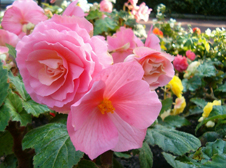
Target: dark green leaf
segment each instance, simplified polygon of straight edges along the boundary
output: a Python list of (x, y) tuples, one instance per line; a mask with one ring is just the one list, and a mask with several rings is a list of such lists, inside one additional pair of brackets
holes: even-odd
[(226, 106), (213, 106), (213, 108), (209, 116), (203, 120), (203, 121), (198, 124), (195, 130), (197, 131), (201, 126), (205, 124), (209, 121), (217, 119), (225, 119), (226, 117)]
[(12, 149), (13, 147), (13, 139), (11, 135), (8, 131), (4, 131), (6, 132), (0, 132), (0, 150), (1, 148), (0, 153), (0, 157), (4, 155), (6, 156), (13, 153)]
[(9, 84), (7, 82), (8, 77), (8, 73), (6, 69), (3, 69), (1, 59), (0, 62), (0, 106), (1, 106), (3, 102), (4, 102), (6, 97), (7, 97), (8, 93)]
[(143, 168), (151, 168), (153, 165), (153, 155), (151, 150), (149, 146), (146, 142), (144, 142), (142, 148), (139, 149), (140, 153), (139, 154), (140, 167)]
[(75, 149), (72, 143), (68, 134), (66, 125), (61, 123), (52, 123), (37, 128), (32, 130), (26, 134), (23, 140), (23, 149), (32, 148), (36, 149), (35, 150), (36, 154), (34, 157), (34, 164), (35, 168), (39, 167), (40, 168), (52, 167), (57, 168), (67, 167), (68, 168), (73, 167), (71, 166), (76, 165), (83, 156), (83, 153), (79, 151), (75, 151)]
[(0, 131), (4, 131), (5, 128), (8, 124), (9, 119), (10, 121), (10, 113), (8, 108), (4, 105), (1, 107), (0, 108)]
[(221, 138), (221, 135), (220, 134), (216, 132), (210, 131), (211, 132), (206, 132), (199, 138), (202, 143), (202, 144), (206, 144), (208, 142), (212, 142), (216, 140), (217, 138)]
[(117, 25), (111, 18), (107, 17), (103, 18), (105, 19), (100, 19), (96, 20), (94, 30), (94, 35), (96, 35), (100, 34), (104, 32), (106, 32), (110, 30), (115, 30), (117, 26)]
[(162, 101), (162, 108), (160, 112), (161, 115), (163, 112), (168, 110), (169, 108), (170, 110), (173, 102), (172, 98), (167, 98), (163, 100)]
[(218, 155), (215, 155), (211, 158), (212, 159), (202, 165), (201, 168), (221, 168), (225, 167), (226, 163), (226, 154), (221, 154), (223, 155), (216, 154)]
[(186, 92), (187, 90), (194, 91), (200, 87), (202, 86), (202, 82), (200, 77), (198, 76), (193, 76), (192, 78), (188, 79), (184, 79), (183, 78), (182, 83), (184, 87), (184, 91)]
[(81, 160), (78, 164), (77, 168), (98, 168), (98, 167), (94, 162), (87, 160)]
[(202, 108), (198, 106), (196, 106), (196, 107), (192, 109), (191, 107), (189, 110), (189, 111), (191, 115), (194, 114), (199, 114), (203, 113), (203, 108)]
[(114, 158), (113, 159), (113, 168), (124, 168), (120, 162)]
[(147, 130), (146, 141), (151, 145), (157, 145), (165, 151), (169, 151), (170, 152), (178, 155), (182, 155), (190, 151), (194, 151), (195, 150), (201, 146), (200, 140), (194, 136), (190, 134), (172, 129), (169, 129), (163, 126), (157, 125), (155, 127)]
[(219, 86), (219, 88), (214, 91), (226, 92), (226, 83), (222, 84), (224, 85)]
[(19, 94), (22, 98), (24, 100), (26, 100), (27, 95), (26, 97), (27, 93), (28, 94), (25, 89), (24, 84), (19, 78), (18, 76), (15, 76), (10, 72), (8, 76), (9, 76), (9, 79), (12, 84), (13, 84), (14, 88)]
[(7, 109), (10, 113), (12, 122), (13, 121), (19, 121), (21, 124), (21, 126), (25, 126), (29, 123), (31, 122), (31, 115), (26, 113), (23, 109), (22, 103), (22, 99), (17, 95), (14, 93), (10, 91), (8, 96), (5, 102), (4, 107), (5, 105)]
[(16, 168), (17, 166), (17, 159), (13, 153), (12, 155), (8, 155), (0, 165), (0, 168)]
[(189, 100), (202, 108), (204, 108), (205, 107), (207, 103), (204, 99), (198, 98), (193, 98)]
[(24, 108), (27, 112), (28, 114), (32, 114), (33, 116), (38, 117), (39, 115), (50, 111), (50, 109), (45, 105), (39, 104), (33, 101), (34, 100), (29, 100), (25, 102), (24, 100), (22, 103)]
[(98, 10), (90, 10), (88, 16), (86, 16), (86, 19), (89, 20), (97, 19), (102, 18), (103, 13)]
[(167, 126), (181, 128), (179, 127), (190, 125), (190, 123), (186, 118), (176, 115), (175, 116), (171, 115), (169, 116), (167, 116), (164, 120), (164, 122), (162, 122), (162, 125), (166, 125)]
[(204, 63), (199, 65), (198, 69), (197, 67), (197, 73), (198, 71), (197, 75), (201, 77), (208, 77), (215, 76), (216, 74), (216, 70), (214, 66), (211, 64), (206, 62)]
[(174, 168), (195, 168), (193, 164), (192, 166), (190, 163), (190, 165), (186, 163), (181, 162), (177, 160), (175, 160), (175, 156), (172, 155), (164, 152), (162, 152), (163, 155), (167, 162)]
[(126, 153), (118, 152), (114, 152), (114, 154), (118, 157), (123, 158), (127, 158), (127, 159), (131, 157), (131, 155)]
[(16, 52), (15, 47), (12, 46), (8, 44), (6, 44), (7, 48), (9, 49), (8, 53), (14, 57), (15, 59), (16, 57)]

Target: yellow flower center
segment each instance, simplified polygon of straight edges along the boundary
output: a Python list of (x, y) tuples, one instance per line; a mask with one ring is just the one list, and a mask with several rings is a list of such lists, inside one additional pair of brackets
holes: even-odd
[(110, 100), (104, 98), (102, 102), (101, 100), (101, 102), (98, 106), (99, 109), (102, 114), (104, 114), (108, 112), (114, 113), (115, 108), (113, 106)]

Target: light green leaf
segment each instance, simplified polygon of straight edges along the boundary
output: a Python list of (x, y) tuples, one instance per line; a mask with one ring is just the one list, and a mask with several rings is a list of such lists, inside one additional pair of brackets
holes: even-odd
[(8, 122), (10, 119), (10, 113), (8, 108), (4, 105), (1, 107), (0, 108), (0, 131), (4, 131), (4, 130), (8, 124)]
[(33, 116), (38, 117), (39, 115), (50, 111), (50, 109), (45, 105), (39, 104), (33, 101), (34, 100), (29, 100), (25, 102), (24, 100), (22, 103), (24, 108), (27, 112), (28, 114), (32, 114)]
[(0, 157), (4, 155), (5, 156), (6, 156), (13, 153), (12, 149), (13, 147), (13, 138), (9, 132), (7, 131), (3, 132), (0, 132), (0, 150), (1, 148), (0, 153)]
[(207, 77), (216, 76), (216, 70), (214, 66), (210, 63), (204, 62), (202, 65), (201, 63), (197, 69), (197, 75), (201, 77)]
[(10, 113), (12, 122), (13, 121), (19, 121), (21, 124), (21, 126), (25, 126), (29, 123), (31, 122), (31, 115), (26, 113), (23, 109), (22, 103), (22, 99), (17, 95), (14, 93), (10, 91), (8, 96), (6, 100), (4, 105), (7, 111), (8, 110)]
[(198, 124), (195, 130), (196, 131), (203, 125), (207, 123), (209, 121), (217, 119), (225, 119), (226, 117), (226, 106), (213, 106), (213, 108), (209, 116), (203, 120), (203, 121)]
[(98, 10), (91, 10), (88, 15), (87, 17), (86, 15), (86, 19), (89, 20), (97, 19), (102, 18), (103, 13)]
[(173, 102), (172, 98), (167, 98), (163, 100), (162, 101), (162, 108), (160, 112), (161, 115), (163, 112), (168, 110), (169, 108), (170, 110)]
[(153, 165), (153, 155), (151, 150), (149, 146), (146, 142), (144, 142), (142, 148), (139, 149), (140, 153), (139, 154), (140, 167), (143, 168), (151, 168)]
[(96, 20), (94, 28), (94, 35), (96, 35), (100, 34), (104, 32), (106, 32), (110, 30), (115, 30), (117, 26), (117, 25), (111, 18), (107, 17), (103, 18), (105, 19), (100, 19)]
[(126, 153), (118, 152), (114, 152), (114, 154), (118, 157), (122, 158), (126, 158), (127, 159), (131, 157), (131, 155)]
[(28, 94), (25, 89), (24, 84), (19, 78), (18, 76), (15, 76), (10, 72), (8, 76), (11, 83), (13, 84), (14, 88), (19, 94), (22, 98), (24, 100), (28, 99), (27, 98), (27, 94)]
[(75, 151), (75, 149), (72, 143), (68, 134), (66, 125), (61, 123), (52, 123), (37, 128), (32, 130), (26, 134), (24, 138), (22, 143), (23, 149), (32, 148), (36, 149), (35, 150), (36, 154), (34, 157), (34, 167), (37, 168), (50, 168), (48, 167), (55, 168), (63, 168), (61, 167), (69, 168), (78, 163), (83, 156), (83, 153), (79, 151)]
[(16, 52), (15, 47), (12, 46), (8, 44), (6, 44), (7, 48), (9, 49), (8, 53), (14, 57), (15, 59), (16, 57)]
[(0, 62), (0, 107), (5, 100), (8, 94), (8, 91), (9, 85), (7, 81), (8, 77), (8, 73), (6, 69), (3, 69), (1, 59)]
[(171, 115), (169, 116), (167, 116), (161, 124), (167, 126), (181, 128), (179, 127), (190, 125), (190, 123), (186, 118), (176, 115), (175, 116)]
[(78, 164), (77, 168), (98, 168), (98, 167), (94, 162), (87, 160), (81, 160)]
[(207, 103), (204, 99), (198, 98), (193, 98), (189, 100), (202, 108), (204, 108), (205, 107)]
[(190, 151), (194, 151), (195, 150), (201, 146), (200, 140), (194, 136), (190, 134), (172, 129), (169, 129), (163, 126), (157, 125), (153, 128), (151, 128), (147, 130), (146, 141), (151, 145), (157, 145), (165, 151), (168, 151), (177, 155), (182, 155)]

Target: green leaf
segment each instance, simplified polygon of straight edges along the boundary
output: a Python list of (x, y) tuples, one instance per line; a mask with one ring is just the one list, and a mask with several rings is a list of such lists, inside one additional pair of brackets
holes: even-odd
[(131, 157), (131, 155), (126, 153), (118, 152), (114, 152), (114, 154), (118, 157), (122, 158), (126, 158), (127, 159)]
[(201, 168), (221, 168), (225, 167), (226, 163), (226, 154), (218, 155), (219, 154), (215, 155), (210, 159), (212, 160), (210, 160), (201, 166)]
[(8, 94), (8, 91), (9, 85), (7, 81), (8, 77), (8, 73), (6, 69), (3, 69), (1, 59), (0, 62), (0, 107), (5, 100)]
[(169, 108), (170, 110), (173, 102), (172, 98), (167, 98), (163, 100), (162, 101), (162, 108), (160, 112), (161, 115), (163, 112), (168, 110)]
[(98, 167), (94, 162), (87, 160), (81, 160), (78, 164), (77, 168), (98, 168)]
[(115, 30), (117, 26), (117, 25), (111, 18), (107, 17), (103, 18), (105, 19), (100, 19), (96, 20), (94, 28), (94, 35), (96, 35), (100, 34), (104, 32), (106, 32), (110, 30)]
[(6, 44), (7, 48), (9, 49), (8, 53), (14, 57), (15, 59), (16, 57), (16, 52), (15, 47), (12, 46), (8, 44)]
[(139, 154), (140, 167), (143, 168), (151, 168), (153, 165), (153, 155), (151, 150), (149, 146), (146, 142), (144, 142), (142, 148), (139, 149), (140, 153)]
[(13, 153), (12, 149), (13, 147), (13, 138), (9, 132), (7, 131), (3, 132), (0, 132), (0, 150), (1, 148), (0, 153), (0, 157), (4, 155), (6, 156)]
[(194, 130), (196, 131), (203, 125), (207, 123), (209, 121), (217, 119), (225, 119), (226, 117), (226, 106), (213, 106), (213, 108), (211, 112), (210, 111), (210, 115), (197, 125), (196, 129)]
[(16, 168), (17, 166), (17, 159), (15, 155), (13, 153), (12, 155), (8, 155), (7, 158), (6, 156), (3, 162), (1, 162), (0, 167), (1, 168)]
[(86, 16), (87, 21), (88, 20), (92, 20), (95, 19), (102, 18), (103, 13), (98, 10), (90, 10), (88, 16)]
[(41, 114), (48, 112), (50, 112), (50, 109), (45, 105), (39, 104), (33, 101), (34, 100), (30, 100), (25, 102), (24, 101), (22, 102), (24, 109), (28, 112), (26, 113), (31, 114), (36, 117), (37, 117)]
[(10, 72), (8, 76), (11, 83), (13, 84), (14, 88), (19, 94), (22, 98), (24, 100), (28, 99), (27, 98), (27, 94), (28, 94), (25, 89), (24, 84), (19, 78), (18, 76), (15, 76)]
[(182, 83), (184, 87), (184, 92), (188, 91), (186, 90), (194, 91), (200, 87), (202, 86), (202, 82), (200, 77), (195, 75), (196, 76), (191, 77), (193, 78), (188, 79), (184, 79), (183, 78)]
[(215, 91), (226, 92), (226, 83), (222, 84), (224, 85), (218, 86), (220, 87), (215, 90)]
[(174, 168), (195, 168), (194, 165), (190, 165), (186, 163), (181, 162), (177, 160), (175, 160), (175, 156), (172, 155), (164, 152), (162, 152), (163, 155), (167, 162)]
[(44, 168), (48, 167), (61, 168), (63, 167), (68, 168), (74, 166), (72, 165), (76, 165), (83, 156), (83, 153), (79, 151), (75, 151), (75, 149), (72, 143), (68, 134), (66, 125), (61, 123), (52, 123), (37, 128), (32, 130), (26, 134), (24, 138), (22, 143), (23, 149), (32, 148), (36, 149), (35, 150), (36, 154), (34, 157), (34, 167), (37, 168)]
[(161, 124), (167, 126), (181, 128), (179, 127), (190, 125), (190, 122), (185, 118), (177, 115), (173, 116), (175, 115), (169, 115), (171, 116), (167, 116)]
[(8, 120), (9, 121), (11, 116), (10, 115), (9, 109), (4, 105), (1, 107), (0, 108), (0, 131), (4, 131), (4, 130), (8, 124)]
[(202, 108), (204, 108), (205, 107), (207, 103), (204, 99), (198, 98), (193, 98), (189, 100)]
[(124, 168), (120, 162), (114, 158), (113, 159), (113, 168)]
[(201, 146), (200, 140), (194, 136), (190, 134), (172, 129), (169, 129), (163, 126), (157, 125), (155, 127), (147, 130), (146, 141), (151, 145), (157, 145), (165, 151), (168, 151), (177, 155), (182, 155), (190, 151), (194, 151), (195, 150)]
[(214, 66), (210, 63), (204, 62), (202, 65), (201, 63), (197, 69), (197, 73), (198, 71), (197, 75), (201, 77), (207, 77), (216, 76), (216, 70)]

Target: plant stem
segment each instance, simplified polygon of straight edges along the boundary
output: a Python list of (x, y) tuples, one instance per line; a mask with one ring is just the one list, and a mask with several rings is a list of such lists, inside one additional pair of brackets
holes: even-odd
[(110, 150), (106, 152), (101, 155), (100, 157), (102, 165), (100, 166), (103, 168), (112, 168), (113, 166), (113, 151)]
[(25, 126), (21, 127), (19, 122), (11, 121), (10, 120), (8, 127), (7, 125), (7, 129), (10, 133), (12, 135), (14, 144), (13, 145), (13, 151), (17, 158), (18, 162), (18, 168), (31, 168), (32, 166), (32, 158), (35, 153), (34, 149), (26, 150), (22, 150), (22, 142), (23, 138), (27, 131)]

